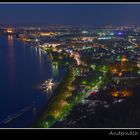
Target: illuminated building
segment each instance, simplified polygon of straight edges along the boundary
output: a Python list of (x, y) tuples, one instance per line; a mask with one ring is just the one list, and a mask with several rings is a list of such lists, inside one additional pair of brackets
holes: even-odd
[(11, 34), (15, 31), (11, 28), (7, 28), (6, 31), (6, 33)]
[(53, 36), (58, 35), (56, 33), (52, 32), (40, 32), (40, 36)]
[(113, 97), (128, 97), (133, 95), (132, 91), (128, 89), (124, 89), (119, 91), (114, 91), (111, 93)]
[(50, 47), (54, 48), (59, 45), (61, 44), (59, 43), (44, 43), (44, 44), (40, 46), (42, 47)]

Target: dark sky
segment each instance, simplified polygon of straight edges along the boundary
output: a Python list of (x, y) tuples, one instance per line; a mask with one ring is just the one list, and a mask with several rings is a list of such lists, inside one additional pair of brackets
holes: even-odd
[(97, 5), (93, 4), (87, 5), (74, 4), (69, 5), (63, 4), (59, 5), (55, 4), (51, 5), (44, 4), (32, 5), (27, 4), (23, 5), (20, 4), (16, 5), (4, 5), (0, 4), (0, 24), (27, 24), (25, 25), (34, 24), (39, 24), (43, 25), (48, 24), (84, 24), (95, 25), (116, 24), (129, 24), (127, 25), (134, 24), (140, 24), (140, 5), (114, 5), (110, 4), (100, 5), (102, 4)]

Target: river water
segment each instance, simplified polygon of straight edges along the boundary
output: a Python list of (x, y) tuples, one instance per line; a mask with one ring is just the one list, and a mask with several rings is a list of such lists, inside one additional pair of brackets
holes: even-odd
[(0, 126), (0, 127), (17, 128), (22, 128), (29, 127), (29, 125), (33, 122), (37, 115), (48, 101), (48, 99), (47, 94), (43, 93), (42, 91), (38, 89), (38, 87), (41, 83), (50, 78), (54, 78), (55, 80), (60, 81), (64, 73), (64, 69), (60, 66), (54, 66), (49, 60), (49, 59), (46, 54), (42, 53), (40, 49), (30, 46), (28, 46), (17, 40), (12, 37), (14, 36), (9, 35), (7, 36), (0, 36), (0, 122), (7, 118), (10, 114), (11, 117), (12, 115), (29, 106), (34, 102), (35, 102), (35, 111), (31, 110), (26, 112), (26, 113), (15, 120), (10, 122), (9, 124)]

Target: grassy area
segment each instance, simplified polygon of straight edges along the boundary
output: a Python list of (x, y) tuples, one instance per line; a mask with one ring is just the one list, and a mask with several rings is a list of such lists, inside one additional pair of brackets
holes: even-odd
[[(55, 92), (57, 92), (57, 94), (46, 108), (44, 111), (44, 113), (40, 116), (38, 120), (33, 126), (34, 127), (41, 127), (46, 128), (50, 127), (57, 121), (61, 119), (69, 113), (69, 112), (73, 107), (75, 105), (85, 97), (86, 93), (74, 94), (74, 90), (75, 88), (73, 83), (75, 79), (74, 70), (73, 68), (72, 68), (63, 79), (59, 86), (57, 88)], [(68, 100), (67, 102), (68, 97), (72, 97), (72, 100), (68, 102)]]

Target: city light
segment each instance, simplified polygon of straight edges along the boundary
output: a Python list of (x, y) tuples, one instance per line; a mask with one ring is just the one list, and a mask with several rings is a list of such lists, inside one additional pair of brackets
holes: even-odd
[(54, 88), (55, 82), (54, 84), (52, 79), (48, 79), (50, 80), (46, 80), (44, 84), (43, 83), (43, 87), (46, 89), (44, 91), (48, 93), (48, 92), (52, 92), (53, 86)]
[(6, 32), (9, 33), (13, 33), (13, 29), (11, 28), (7, 28)]
[(117, 74), (121, 77), (122, 76), (122, 72), (120, 72)]
[(122, 35), (122, 32), (118, 32), (118, 35)]
[[(4, 121), (0, 121), (0, 126), (7, 127), (25, 125), (30, 126), (22, 122), (31, 121), (27, 123), (32, 125), (31, 118), (36, 118), (31, 127), (44, 128), (57, 128), (61, 127), (65, 128), (77, 128), (88, 127), (92, 128), (99, 127), (130, 127), (130, 128), (134, 126), (139, 127), (137, 122), (140, 117), (139, 113), (140, 69), (140, 29), (139, 25), (122, 25), (118, 24), (128, 21), (133, 22), (128, 18), (133, 15), (134, 19), (138, 19), (139, 16), (137, 10), (134, 10), (135, 14), (133, 14), (133, 8), (131, 8), (131, 14), (126, 14), (125, 19), (121, 18), (121, 22), (116, 17), (116, 13), (119, 15), (128, 13), (124, 5), (123, 9), (115, 8), (105, 8), (106, 9), (101, 19), (102, 23), (97, 23), (101, 21), (97, 20), (94, 14), (97, 14), (96, 10), (96, 6), (90, 9), (85, 10), (88, 5), (86, 5), (84, 9), (80, 9), (84, 7), (79, 7), (80, 13), (71, 6), (72, 15), (70, 11), (68, 16), (63, 7), (67, 5), (61, 6), (61, 10), (56, 6), (49, 8), (44, 8), (48, 11), (40, 13), (40, 8), (36, 10), (28, 15), (31, 19), (24, 19), (25, 16), (21, 16), (23, 20), (18, 19), (22, 24), (26, 22), (25, 26), (21, 27), (16, 23), (16, 18), (13, 17), (15, 24), (1, 25), (0, 30), (1, 56), (0, 54), (1, 79), (2, 83), (0, 85), (2, 95), (1, 99), (9, 102), (9, 108), (4, 107), (5, 105), (2, 101), (0, 105), (4, 108), (4, 112), (7, 114), (14, 112), (18, 107), (23, 106), (31, 101), (35, 100), (38, 109), (36, 113), (42, 112), (37, 114), (33, 117), (31, 113), (28, 113), (26, 117), (21, 117), (21, 123), (20, 120), (15, 121), (19, 113), (5, 117)], [(115, 16), (112, 21), (106, 13), (109, 9), (110, 10), (109, 14)], [(37, 24), (36, 26), (28, 26), (28, 20), (32, 23)], [(56, 18), (58, 10), (62, 18)], [(104, 20), (108, 20), (105, 23), (110, 22), (109, 26), (104, 24)], [(87, 20), (82, 21), (83, 19), (83, 15), (86, 15)], [(3, 113), (1, 109), (0, 113), (2, 118), (4, 115)], [(87, 11), (92, 11), (93, 8), (94, 12), (87, 13)], [(27, 113), (22, 111), (21, 115)], [(28, 10), (25, 7), (25, 14)], [(125, 12), (118, 12), (125, 9)], [(93, 15), (93, 20), (91, 20), (91, 15)], [(118, 10), (113, 14), (115, 9)], [(14, 16), (17, 14), (9, 14)], [(11, 104), (11, 98), (13, 103), (15, 104)], [(38, 15), (41, 15), (39, 20)], [(72, 18), (76, 16), (79, 18)], [(70, 20), (72, 24), (68, 23)], [(15, 8), (16, 10), (20, 8)]]
[(117, 97), (128, 97), (133, 95), (132, 91), (127, 89), (122, 89), (124, 90), (116, 91), (112, 92), (112, 96)]

